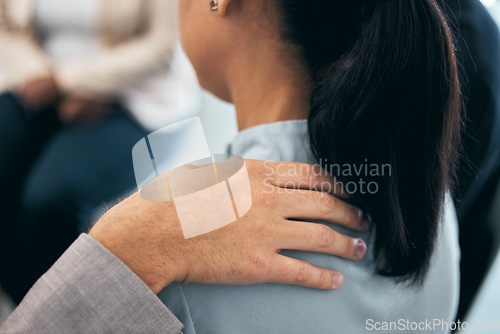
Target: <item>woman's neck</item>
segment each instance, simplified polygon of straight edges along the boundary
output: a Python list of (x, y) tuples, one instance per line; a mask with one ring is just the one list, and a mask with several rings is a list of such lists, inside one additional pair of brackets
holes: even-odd
[(281, 121), (291, 120), (306, 119), (309, 112), (311, 88), (308, 71), (304, 66), (289, 57), (284, 58), (282, 53), (278, 52), (267, 51), (258, 53), (252, 55), (246, 54), (244, 58), (240, 58), (231, 65), (236, 70), (228, 72), (234, 74), (228, 76), (231, 89), (231, 97), (236, 109), (239, 131), (253, 126)]

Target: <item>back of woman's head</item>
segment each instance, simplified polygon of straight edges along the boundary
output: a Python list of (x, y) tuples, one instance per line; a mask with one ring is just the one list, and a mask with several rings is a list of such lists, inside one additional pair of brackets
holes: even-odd
[(351, 196), (351, 200), (365, 209), (372, 217), (376, 229), (375, 252), (378, 273), (420, 283), (427, 271), (434, 245), (444, 197), (454, 180), (454, 168), (457, 157), (461, 121), (459, 87), (453, 46), (448, 26), (435, 0), (275, 0), (277, 10), (284, 24), (283, 36), (298, 47), (309, 68), (313, 83), (309, 121), (309, 132), (312, 151), (323, 165), (350, 166), (391, 166), (391, 170), (377, 173), (372, 169), (367, 173), (344, 172), (334, 175), (341, 184), (367, 184), (376, 182), (377, 187), (362, 193), (359, 188)]

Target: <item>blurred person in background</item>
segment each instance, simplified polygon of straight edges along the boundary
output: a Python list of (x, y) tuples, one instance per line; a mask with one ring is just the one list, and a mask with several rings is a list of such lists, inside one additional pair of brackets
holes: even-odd
[(464, 156), (458, 172), (459, 188), (454, 196), (460, 228), (460, 242), (462, 254), (461, 267), (461, 298), (458, 314), (458, 319), (463, 319), (486, 274), (494, 252), (493, 247), (493, 227), (488, 217), (493, 208), (495, 194), (500, 178), (500, 33), (497, 25), (486, 9), (479, 0), (445, 0), (446, 9), (456, 41), (457, 53), (466, 118), (463, 142)]
[(2, 194), (0, 200), (1, 223), (0, 242), (0, 285), (18, 303), (39, 276), (45, 272), (82, 231), (86, 230), (102, 204), (130, 191), (135, 185), (131, 155), (132, 146), (151, 131), (194, 114), (197, 108), (197, 85), (195, 75), (180, 48), (176, 30), (176, 4), (174, 0), (123, 1), (119, 0), (0, 0), (0, 132), (0, 169)]

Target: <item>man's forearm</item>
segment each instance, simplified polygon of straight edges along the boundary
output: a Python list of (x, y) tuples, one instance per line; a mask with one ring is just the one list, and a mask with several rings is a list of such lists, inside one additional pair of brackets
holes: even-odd
[(0, 333), (101, 333), (146, 333), (179, 334), (183, 326), (179, 320), (169, 311), (145, 283), (114, 255), (88, 235), (81, 235), (56, 263), (33, 287), (21, 303), (0, 329)]

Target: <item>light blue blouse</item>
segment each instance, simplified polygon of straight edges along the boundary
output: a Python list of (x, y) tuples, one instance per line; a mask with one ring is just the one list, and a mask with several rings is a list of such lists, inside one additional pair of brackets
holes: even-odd
[[(436, 322), (453, 322), (458, 303), (459, 281), (459, 253), (457, 223), (453, 204), (448, 196), (443, 212), (437, 243), (431, 262), (430, 270), (421, 289), (397, 283), (392, 279), (374, 275), (372, 250), (373, 240), (372, 232), (358, 233), (347, 231), (340, 227), (333, 227), (337, 231), (368, 240), (368, 255), (361, 261), (355, 262), (328, 255), (295, 251), (283, 251), (286, 255), (307, 261), (314, 265), (339, 270), (344, 276), (344, 284), (338, 291), (323, 291), (295, 286), (268, 284), (245, 286), (214, 286), (195, 284), (184, 285), (172, 284), (158, 295), (166, 305), (185, 325), (184, 334), (245, 334), (281, 333), (285, 334), (326, 333), (354, 334), (372, 332), (385, 326), (391, 326), (392, 330), (382, 331), (386, 333), (395, 332), (421, 333), (430, 328), (428, 323), (434, 323), (431, 333), (447, 333), (446, 325), (439, 326)], [(313, 163), (307, 144), (307, 121), (288, 121), (254, 127), (241, 132), (230, 146), (230, 152), (250, 159), (303, 162)]]

